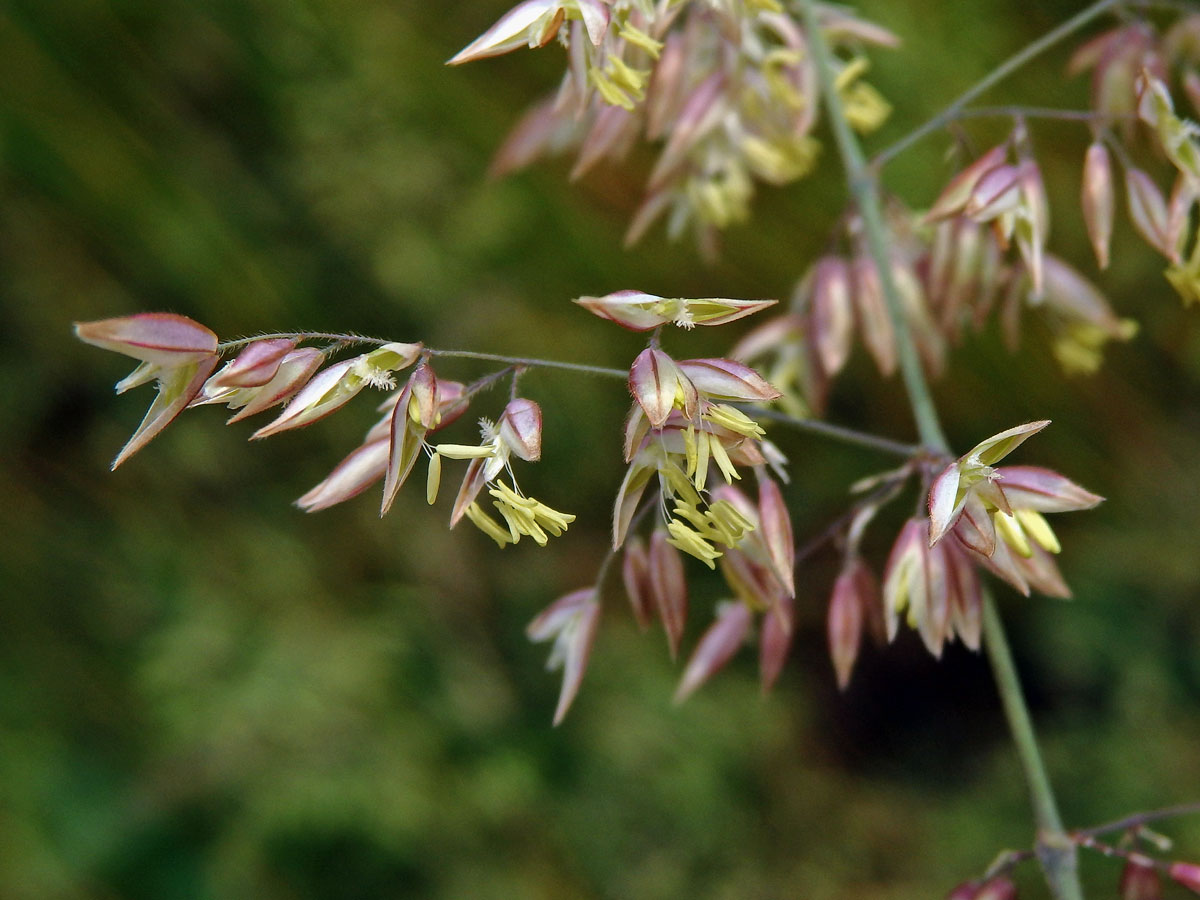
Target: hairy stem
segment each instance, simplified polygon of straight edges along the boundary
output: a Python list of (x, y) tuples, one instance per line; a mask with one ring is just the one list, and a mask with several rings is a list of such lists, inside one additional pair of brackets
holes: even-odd
[(995, 85), (1051, 47), (1074, 33), (1091, 21), (1120, 4), (1123, 0), (1098, 0), (1057, 27), (1031, 43), (1005, 61), (961, 94), (943, 110), (890, 145), (873, 158), (872, 167), (877, 170), (926, 136), (941, 129), (950, 122), (960, 117), (964, 108)]
[[(870, 253), (878, 271), (887, 307), (895, 330), (902, 375), (922, 443), (933, 450), (947, 452), (948, 447), (915, 346), (904, 317), (901, 299), (892, 276), (888, 240), (879, 195), (877, 168), (868, 169), (861, 149), (848, 123), (836, 89), (831, 53), (821, 33), (819, 16), (814, 0), (802, 0), (806, 29), (822, 88), (824, 101), (846, 173), (847, 181), (862, 219)], [(989, 593), (984, 599), (983, 628), (988, 657), (1031, 796), (1037, 830), (1037, 855), (1055, 900), (1083, 900), (1077, 873), (1077, 848), (1064, 829), (1040, 753), (1025, 700), (1012, 660), (1001, 621)], [(899, 150), (950, 119), (967, 103), (1009, 73), (1113, 4), (1116, 0), (1102, 0), (1015, 56), (961, 97), (940, 116), (913, 132)]]

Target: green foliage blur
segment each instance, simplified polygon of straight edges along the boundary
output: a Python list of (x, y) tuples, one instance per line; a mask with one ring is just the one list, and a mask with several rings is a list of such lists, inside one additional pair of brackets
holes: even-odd
[[(564, 726), (549, 728), (558, 683), (522, 626), (558, 594), (585, 585), (605, 552), (609, 503), (621, 476), (619, 430), (628, 398), (618, 384), (536, 371), (522, 385), (546, 411), (545, 461), (521, 472), (526, 488), (580, 518), (550, 549), (496, 547), (467, 528), (452, 533), (412, 485), (383, 522), (369, 496), (309, 517), (289, 505), (352, 448), (372, 419), (367, 400), (314, 427), (255, 445), (211, 407), (189, 413), (114, 475), (106, 468), (150, 402), (147, 389), (112, 398), (127, 362), (73, 341), (70, 322), (156, 309), (189, 314), (226, 337), (284, 328), (351, 330), (437, 345), (627, 366), (641, 340), (586, 315), (567, 300), (629, 287), (672, 296), (786, 297), (843, 206), (844, 194), (831, 146), (815, 178), (759, 197), (754, 222), (728, 233), (722, 260), (709, 268), (656, 231), (630, 252), (619, 248), (649, 157), (568, 184), (563, 160), (497, 183), (485, 177), (489, 156), (523, 107), (555, 84), (563, 59), (554, 48), (447, 70), (442, 63), (510, 6), (509, 0), (0, 0), (0, 720), (0, 898), (72, 898), (782, 898), (934, 898), (1032, 837), (1026, 797), (984, 662), (956, 646), (939, 665), (908, 634), (886, 651), (868, 648), (847, 694), (838, 695), (824, 648), (824, 609), (837, 560), (818, 554), (799, 574), (800, 635), (779, 689), (763, 698), (749, 652), (681, 708), (669, 702), (678, 673), (659, 634), (639, 635), (613, 587), (585, 686)], [(1089, 258), (1076, 203), (1086, 129), (1045, 122), (1032, 131), (1055, 203), (1054, 248), (1099, 282), (1143, 330), (1093, 378), (1064, 379), (1037, 333), (1012, 357), (990, 331), (959, 349), (936, 393), (956, 447), (1033, 417), (1056, 422), (1020, 452), (1111, 498), (1097, 511), (1057, 520), (1073, 602), (1001, 596), (1068, 823), (1080, 826), (1197, 797), (1200, 774), (1200, 318), (1182, 309), (1147, 251), (1119, 224), (1113, 270), (1100, 279)], [(862, 9), (903, 36), (902, 50), (876, 54), (872, 78), (897, 107), (874, 147), (921, 121), (1004, 58), (1076, 10), (1076, 3), (870, 2)], [(815, 534), (845, 503), (844, 485), (892, 461), (774, 430), (791, 459), (797, 534)], [(897, 382), (880, 383), (861, 351), (833, 396), (832, 419), (909, 440), (913, 432)], [(1081, 107), (1086, 85), (1062, 78), (1063, 52), (1049, 54), (996, 92), (997, 101)], [(888, 169), (888, 185), (912, 204), (927, 203), (948, 174), (942, 136), (926, 140)], [(669, 351), (719, 354), (742, 329), (667, 336)], [(691, 637), (701, 631), (720, 589), (695, 568)], [(1116, 896), (1116, 864), (1084, 858), (1091, 896)], [(1200, 859), (1200, 821), (1169, 823), (1181, 855)], [(487, 368), (446, 363), (438, 372), (468, 380)], [(504, 398), (482, 396), (472, 416), (495, 414)], [(981, 145), (1004, 125), (971, 123)], [(1040, 896), (1036, 871), (1022, 871), (1027, 896)], [(888, 539), (882, 527), (872, 545), (881, 566)]]

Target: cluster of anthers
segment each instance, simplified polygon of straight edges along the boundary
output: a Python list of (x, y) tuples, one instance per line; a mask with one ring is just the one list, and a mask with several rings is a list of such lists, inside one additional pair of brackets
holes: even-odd
[[(813, 134), (817, 119), (818, 74), (805, 32), (786, 1), (759, 0), (523, 0), (448, 62), (458, 64), (557, 41), (567, 50), (568, 68), (557, 93), (531, 108), (498, 152), (492, 169), (501, 173), (521, 168), (545, 154), (574, 149), (579, 152), (571, 177), (580, 177), (603, 159), (621, 159), (640, 137), (663, 147), (648, 181), (645, 198), (630, 227), (626, 241), (635, 243), (656, 220), (665, 216), (671, 237), (693, 227), (703, 247), (714, 247), (716, 231), (747, 219), (756, 179), (782, 185), (807, 175), (814, 167), (820, 146)], [(868, 67), (863, 47), (897, 45), (895, 35), (834, 5), (820, 5), (818, 12), (825, 42), (835, 49), (836, 84), (851, 124), (864, 133), (879, 127), (891, 110), (886, 100), (862, 78)]]

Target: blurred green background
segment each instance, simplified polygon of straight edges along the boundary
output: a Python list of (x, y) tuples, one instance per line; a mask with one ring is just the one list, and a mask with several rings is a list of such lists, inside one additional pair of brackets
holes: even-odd
[[(129, 366), (71, 339), (70, 322), (157, 308), (192, 315), (226, 337), (282, 328), (353, 330), (431, 344), (627, 366), (641, 339), (590, 318), (567, 300), (629, 287), (674, 296), (783, 296), (823, 243), (844, 199), (830, 149), (818, 175), (786, 191), (762, 191), (753, 223), (728, 233), (722, 260), (710, 268), (656, 231), (629, 253), (619, 241), (640, 192), (646, 156), (568, 186), (562, 160), (498, 183), (484, 178), (489, 156), (524, 105), (555, 84), (563, 56), (553, 48), (449, 70), (441, 63), (507, 9), (506, 0), (0, 0), (0, 828), (0, 898), (66, 898), (933, 898), (1032, 836), (1025, 794), (984, 663), (956, 646), (938, 665), (907, 634), (885, 653), (868, 649), (848, 693), (838, 695), (824, 648), (824, 607), (836, 560), (820, 554), (799, 573), (799, 637), (779, 689), (762, 698), (749, 652), (682, 708), (669, 701), (678, 674), (659, 634), (638, 635), (614, 587), (582, 693), (563, 727), (549, 728), (559, 677), (541, 671), (546, 648), (525, 643), (523, 624), (555, 596), (585, 584), (603, 556), (627, 396), (615, 385), (535, 371), (522, 386), (547, 412), (544, 462), (521, 472), (526, 489), (580, 518), (547, 552), (525, 544), (502, 552), (470, 529), (451, 533), (411, 487), (383, 522), (368, 496), (310, 517), (289, 504), (335, 465), (373, 419), (366, 400), (322, 424), (257, 445), (209, 408), (190, 413), (114, 475), (106, 468), (150, 401), (145, 389), (114, 400), (110, 386)], [(1013, 358), (991, 330), (958, 350), (936, 393), (956, 447), (1033, 417), (1056, 420), (1020, 457), (1060, 469), (1111, 499), (1095, 512), (1057, 520), (1074, 602), (1001, 596), (1068, 822), (1079, 826), (1196, 797), (1200, 779), (1200, 321), (1180, 307), (1148, 252), (1119, 224), (1114, 268), (1100, 283), (1144, 329), (1092, 379), (1063, 379), (1036, 333)], [(899, 135), (1079, 5), (871, 1), (862, 8), (905, 39), (902, 51), (877, 55), (872, 77), (898, 109), (873, 146)], [(776, 430), (792, 461), (797, 534), (815, 533), (844, 506), (844, 485), (892, 461)], [(1033, 131), (1056, 205), (1054, 248), (1094, 277), (1076, 206), (1085, 129), (1046, 122)], [(832, 419), (911, 439), (899, 384), (880, 383), (861, 351), (833, 395)], [(1062, 78), (1063, 52), (1039, 61), (995, 93), (996, 101), (1082, 106), (1086, 86)], [(938, 137), (896, 161), (887, 183), (913, 204), (927, 203), (947, 174)], [(720, 352), (741, 329), (671, 336), (667, 348), (683, 356)], [(1117, 865), (1085, 859), (1090, 896), (1115, 896)], [(720, 590), (694, 567), (693, 639)], [(1200, 821), (1169, 824), (1184, 856), (1200, 857)], [(486, 368), (442, 364), (439, 373), (467, 380)], [(999, 136), (1003, 124), (972, 123), (977, 141)], [(502, 398), (482, 396), (471, 416), (497, 413)], [(1022, 871), (1027, 896), (1043, 895), (1036, 871)], [(871, 541), (877, 564), (887, 551), (886, 525)]]

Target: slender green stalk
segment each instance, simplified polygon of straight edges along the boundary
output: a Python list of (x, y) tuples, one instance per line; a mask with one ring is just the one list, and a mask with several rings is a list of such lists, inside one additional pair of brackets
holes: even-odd
[[(801, 0), (809, 43), (822, 86), (823, 98), (845, 170), (848, 184), (862, 219), (869, 250), (878, 271), (886, 303), (895, 329), (902, 375), (922, 442), (933, 450), (949, 450), (913, 341), (904, 318), (901, 299), (891, 274), (891, 261), (875, 169), (868, 169), (861, 149), (847, 121), (835, 85), (834, 65), (823, 35), (815, 0)], [(1076, 846), (1064, 829), (1040, 752), (1001, 622), (989, 594), (984, 601), (983, 631), (988, 657), (1031, 796), (1037, 829), (1036, 852), (1055, 900), (1083, 900), (1078, 878)], [(956, 115), (957, 110), (1009, 73), (1116, 2), (1102, 0), (1015, 56), (965, 94), (943, 114), (912, 133), (899, 150)]]
[(812, 54), (819, 73), (824, 102), (846, 172), (847, 181), (862, 219), (870, 253), (876, 265), (888, 311), (895, 333), (901, 373), (915, 418), (921, 442), (932, 450), (944, 452), (949, 449), (903, 312), (903, 304), (893, 276), (891, 258), (888, 248), (877, 180), (867, 168), (865, 158), (846, 118), (841, 100), (835, 86), (835, 76), (831, 53), (822, 36), (819, 16), (813, 0), (803, 0), (802, 6)]
[(1042, 758), (1003, 626), (990, 591), (985, 588), (982, 620), (984, 644), (1009, 727), (1027, 783), (1038, 829), (1035, 851), (1053, 893), (1058, 900), (1082, 900), (1082, 891), (1078, 880), (1076, 844), (1065, 831), (1056, 803), (1050, 781)]
[(958, 118), (965, 107), (992, 87), (1048, 49), (1077, 31), (1089, 22), (1120, 4), (1123, 0), (1098, 0), (1057, 27), (1031, 43), (1005, 61), (961, 94), (940, 112), (877, 154), (872, 161), (872, 167), (877, 170), (924, 137), (941, 129), (950, 122)]
[(746, 406), (740, 407), (756, 418), (770, 420), (795, 429), (805, 431), (845, 443), (852, 444), (889, 454), (907, 458), (911, 458), (921, 453), (924, 448), (919, 445), (908, 444), (835, 424), (813, 419), (801, 419), (776, 410)]

